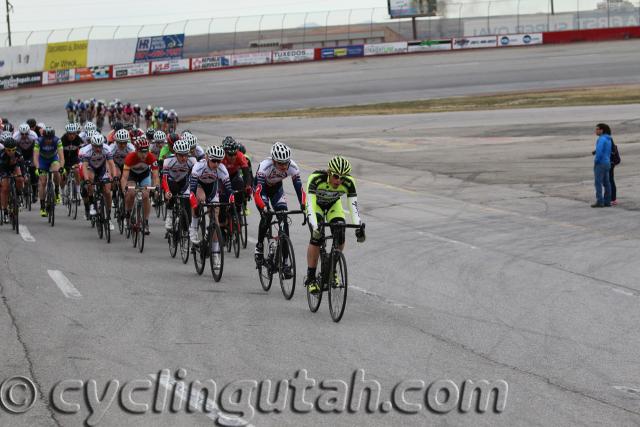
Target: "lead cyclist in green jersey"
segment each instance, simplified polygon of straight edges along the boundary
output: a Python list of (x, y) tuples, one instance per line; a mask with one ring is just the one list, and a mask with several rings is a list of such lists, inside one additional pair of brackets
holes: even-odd
[[(311, 236), (307, 252), (307, 258), (308, 268), (305, 283), (310, 293), (316, 293), (320, 291), (316, 278), (316, 270), (320, 252), (320, 247), (322, 234), (318, 226), (319, 222), (338, 223), (345, 223), (345, 214), (341, 201), (341, 196), (346, 195), (353, 224), (360, 225), (361, 221), (358, 209), (355, 179), (350, 175), (351, 166), (348, 160), (340, 156), (335, 156), (328, 162), (328, 170), (319, 170), (312, 173), (309, 177), (307, 183), (307, 201), (306, 206)], [(341, 251), (344, 249), (345, 239), (343, 228), (341, 234), (337, 238), (337, 242)], [(356, 229), (357, 242), (365, 242), (365, 234), (363, 229)]]

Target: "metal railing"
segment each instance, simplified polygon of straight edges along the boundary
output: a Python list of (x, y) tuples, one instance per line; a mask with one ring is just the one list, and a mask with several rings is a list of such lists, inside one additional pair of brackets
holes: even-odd
[[(276, 45), (317, 46), (333, 43), (343, 43), (370, 38), (382, 38), (388, 41), (409, 40), (414, 39), (412, 19), (389, 19), (387, 8), (369, 8), (318, 12), (198, 19), (160, 24), (152, 24), (117, 26), (95, 26), (37, 31), (12, 31), (11, 36), (13, 46), (43, 44), (60, 41), (117, 39), (183, 33), (189, 38), (204, 35), (207, 39), (207, 50), (213, 52), (246, 49), (254, 43), (256, 49)], [(416, 39), (429, 39), (515, 32), (555, 31), (573, 29), (618, 27), (640, 25), (640, 0), (621, 1), (575, 0), (574, 7), (554, 6), (554, 0), (495, 0), (471, 3), (438, 2), (438, 17), (417, 18), (415, 23)], [(0, 44), (8, 46), (8, 33), (0, 33)]]

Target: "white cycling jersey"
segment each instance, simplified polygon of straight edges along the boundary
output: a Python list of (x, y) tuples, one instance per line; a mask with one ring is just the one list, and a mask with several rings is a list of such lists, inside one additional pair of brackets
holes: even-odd
[(79, 157), (82, 162), (87, 162), (90, 168), (96, 170), (100, 169), (106, 166), (106, 162), (109, 160), (113, 160), (113, 155), (111, 149), (107, 144), (103, 144), (102, 149), (99, 153), (94, 150), (92, 145), (88, 145), (80, 149), (79, 153)]
[(186, 162), (182, 163), (178, 161), (177, 157), (167, 157), (163, 163), (162, 173), (167, 176), (169, 180), (174, 181), (181, 181), (187, 178), (191, 172), (192, 168), (196, 163), (196, 159), (192, 157), (187, 158)]
[(18, 146), (21, 150), (25, 150), (32, 149), (34, 145), (38, 140), (38, 136), (34, 131), (30, 130), (28, 134), (24, 135), (18, 131), (13, 134), (13, 138), (16, 142)]
[(259, 182), (264, 180), (268, 186), (272, 186), (282, 181), (289, 176), (293, 178), (300, 175), (300, 171), (296, 163), (292, 160), (290, 161), (289, 168), (285, 171), (281, 171), (276, 168), (272, 159), (271, 158), (267, 158), (260, 163), (256, 175)]
[(208, 185), (216, 182), (219, 180), (223, 181), (229, 180), (229, 175), (225, 166), (221, 163), (219, 163), (217, 168), (213, 169), (209, 167), (206, 159), (197, 162), (193, 168), (191, 174), (191, 181), (198, 181), (196, 183)]
[(111, 146), (114, 163), (120, 167), (124, 167), (124, 160), (127, 155), (132, 152), (136, 151), (135, 146), (131, 143), (127, 143), (124, 149), (120, 149), (117, 143), (115, 143)]

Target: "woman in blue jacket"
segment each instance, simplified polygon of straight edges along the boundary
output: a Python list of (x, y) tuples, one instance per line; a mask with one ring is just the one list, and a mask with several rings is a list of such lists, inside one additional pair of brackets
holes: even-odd
[(611, 151), (612, 147), (611, 130), (607, 124), (601, 123), (596, 125), (595, 132), (598, 137), (595, 148), (594, 167), (594, 174), (596, 202), (590, 206), (594, 208), (611, 206), (611, 186), (609, 176), (611, 165)]

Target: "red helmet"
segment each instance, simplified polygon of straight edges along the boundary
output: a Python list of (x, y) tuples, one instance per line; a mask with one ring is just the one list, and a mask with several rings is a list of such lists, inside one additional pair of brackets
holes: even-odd
[(146, 137), (142, 136), (143, 137), (138, 137), (136, 140), (136, 147), (138, 151), (147, 150), (149, 149), (149, 142)]

